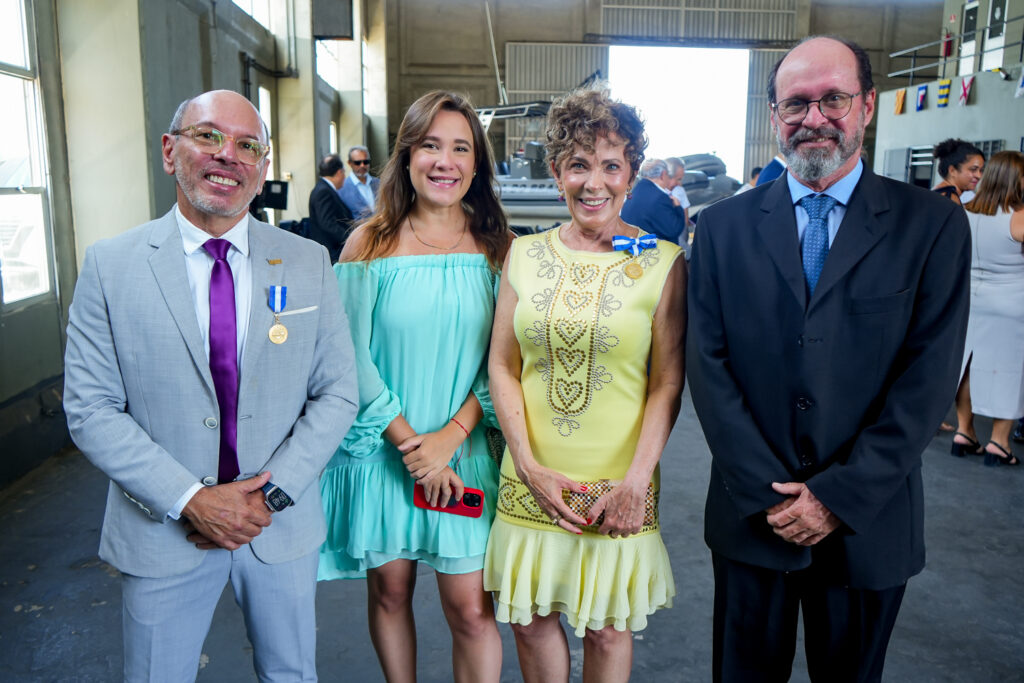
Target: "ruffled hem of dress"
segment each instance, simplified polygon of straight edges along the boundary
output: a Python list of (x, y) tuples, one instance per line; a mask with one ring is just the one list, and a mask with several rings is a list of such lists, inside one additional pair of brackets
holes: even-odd
[[(352, 425), (335, 454), (335, 459), (346, 458), (363, 458), (379, 452), (384, 442), (383, 432), (401, 412), (400, 407), (396, 407), (386, 414), (380, 416), (376, 419), (364, 421), (357, 419), (356, 423)], [(327, 467), (332, 467), (338, 464), (333, 461)]]
[(390, 460), (343, 465), (326, 469), (320, 482), (327, 527), (327, 537), (321, 548), (318, 575), (319, 580), (365, 577), (365, 571), (395, 559), (420, 560), (442, 573), (460, 574), (481, 570), (495, 505), (497, 469), (487, 455), (464, 458), (455, 469), (467, 486), (484, 490), (484, 513), (477, 519), (416, 508), (412, 501), (412, 481), (401, 461)]
[(553, 612), (564, 613), (577, 636), (582, 638), (586, 629), (597, 630), (610, 626), (619, 631), (640, 631), (647, 627), (647, 617), (659, 609), (671, 607), (675, 589), (669, 558), (660, 534), (652, 533), (617, 540), (586, 532), (581, 537), (564, 531), (541, 531), (512, 524), (498, 518), (492, 526), (484, 568), (484, 588), (496, 595), (496, 619), (505, 623), (529, 624), (535, 614), (545, 616)]

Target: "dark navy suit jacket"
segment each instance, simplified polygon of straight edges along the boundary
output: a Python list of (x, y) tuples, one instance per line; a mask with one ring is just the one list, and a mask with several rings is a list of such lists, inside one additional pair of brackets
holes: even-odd
[(342, 201), (334, 187), (322, 178), (319, 178), (309, 200), (310, 227), (308, 237), (326, 247), (332, 264), (337, 261), (346, 239), (352, 228), (353, 215)]
[(679, 243), (679, 237), (685, 228), (685, 216), (682, 209), (674, 205), (669, 195), (649, 179), (641, 178), (632, 191), (632, 197), (627, 199), (620, 212), (621, 218), (628, 223), (637, 226), (659, 238), (675, 243)]
[[(809, 298), (804, 281), (794, 211), (785, 176), (702, 210), (691, 255), (688, 295), (687, 369), (693, 401), (713, 457), (705, 520), (705, 540), (714, 552), (747, 564), (783, 571), (823, 566), (838, 585), (877, 590), (900, 585), (925, 566), (921, 456), (954, 395), (959, 377), (969, 299), (970, 236), (964, 211), (936, 193), (878, 176), (866, 168), (852, 195), (813, 296)], [(763, 511), (785, 498), (771, 489), (771, 482), (805, 482), (813, 494), (844, 523), (812, 549), (786, 542), (774, 534)]]

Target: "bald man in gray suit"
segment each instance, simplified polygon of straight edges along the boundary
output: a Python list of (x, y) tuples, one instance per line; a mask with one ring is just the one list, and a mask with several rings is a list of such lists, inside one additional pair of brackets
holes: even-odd
[(317, 477), (355, 417), (357, 396), (351, 341), (325, 248), (249, 217), (246, 209), (266, 178), (267, 131), (255, 108), (237, 93), (216, 90), (183, 102), (162, 140), (164, 170), (177, 180), (177, 205), (164, 216), (88, 248), (70, 311), (66, 357), (65, 407), (72, 436), (85, 455), (111, 478), (99, 556), (123, 572), (124, 680), (194, 681), (203, 645), (219, 596), (229, 581), (244, 615), (260, 681), (316, 681), (314, 602), (318, 548), (326, 535)]

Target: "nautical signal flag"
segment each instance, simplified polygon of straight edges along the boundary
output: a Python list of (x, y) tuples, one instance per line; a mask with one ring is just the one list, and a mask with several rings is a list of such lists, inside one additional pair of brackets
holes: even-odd
[(923, 84), (918, 87), (916, 109), (916, 111), (921, 111), (924, 107), (927, 96), (928, 84)]
[(974, 76), (970, 76), (962, 78), (959, 99), (959, 105), (963, 106), (967, 104), (972, 86), (974, 81)]
[(899, 115), (903, 113), (905, 99), (906, 93), (906, 89), (904, 88), (896, 91), (895, 96), (894, 115)]
[(951, 79), (940, 79), (938, 82), (938, 95), (937, 106), (940, 108), (944, 108), (948, 106), (949, 96), (951, 83)]

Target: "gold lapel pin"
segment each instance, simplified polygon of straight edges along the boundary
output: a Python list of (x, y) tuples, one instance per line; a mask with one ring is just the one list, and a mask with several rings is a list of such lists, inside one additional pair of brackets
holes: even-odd
[(271, 265), (278, 265), (282, 263), (282, 259), (276, 258), (274, 259), (267, 259), (268, 264)]

